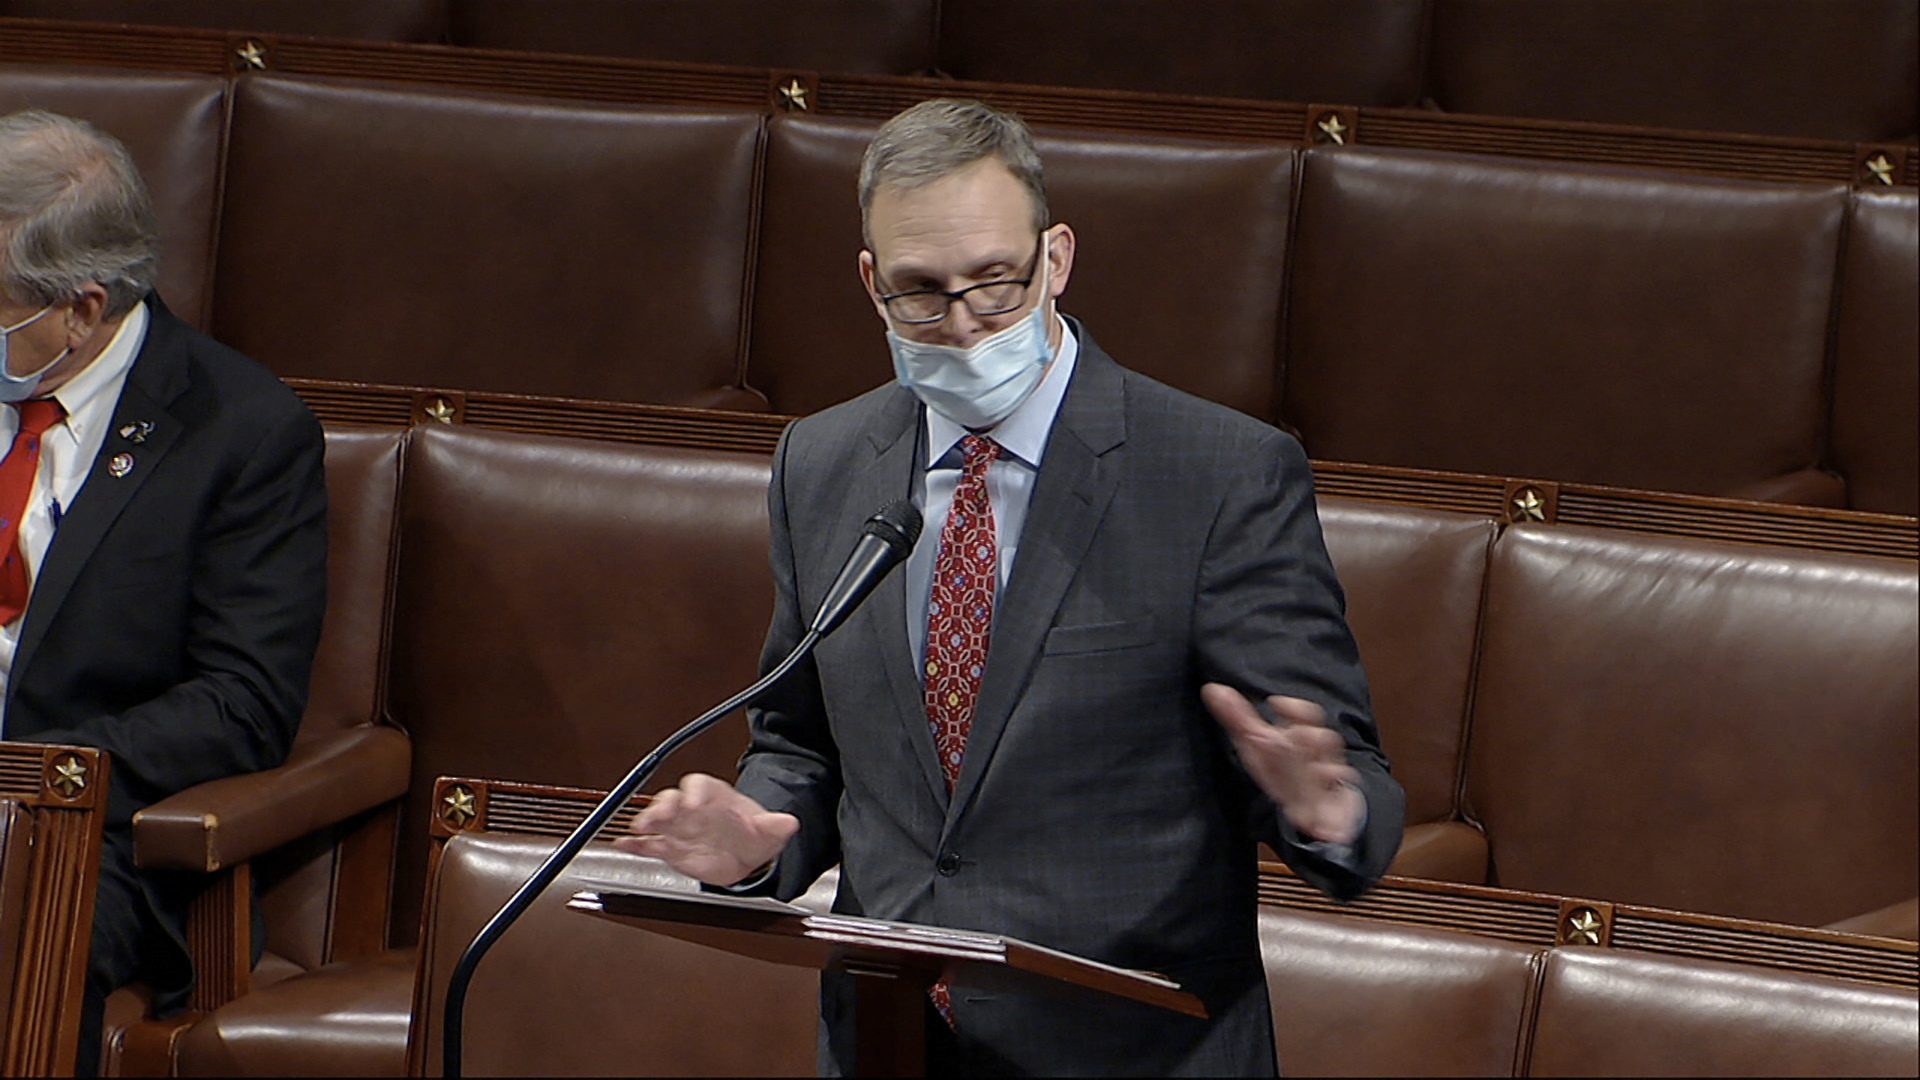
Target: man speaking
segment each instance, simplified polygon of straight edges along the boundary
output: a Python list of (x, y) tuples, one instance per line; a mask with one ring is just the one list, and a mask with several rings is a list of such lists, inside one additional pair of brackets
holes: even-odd
[[(1163, 972), (1203, 999), (1205, 1021), (1118, 1000), (1015, 995), (957, 982), (933, 988), (928, 1066), (935, 1073), (1273, 1074), (1277, 1067), (1256, 928), (1257, 841), (1266, 840), (1305, 878), (1335, 897), (1355, 896), (1383, 873), (1400, 843), (1405, 798), (1378, 746), (1365, 681), (1316, 518), (1308, 460), (1288, 435), (1120, 367), (1080, 324), (1056, 310), (1075, 264), (1075, 233), (1049, 217), (1040, 161), (1023, 123), (977, 102), (923, 102), (882, 126), (862, 161), (860, 275), (885, 327), (898, 381), (793, 424), (777, 451), (769, 499), (776, 605), (762, 663), (777, 663), (799, 640), (872, 507), (909, 497), (925, 516), (926, 534), (903, 568), (750, 715), (752, 738), (736, 786), (696, 773), (660, 795), (619, 844), (714, 885), (793, 898), (836, 863), (842, 867), (835, 911), (1008, 935), (1114, 965)], [(823, 1072), (853, 1071), (853, 994), (844, 977), (823, 977)]]

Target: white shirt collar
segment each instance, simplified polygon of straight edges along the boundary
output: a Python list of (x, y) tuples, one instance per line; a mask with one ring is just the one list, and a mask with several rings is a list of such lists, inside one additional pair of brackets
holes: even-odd
[(84, 444), (89, 434), (89, 424), (111, 424), (112, 413), (127, 374), (144, 339), (149, 320), (148, 307), (142, 302), (128, 313), (106, 347), (94, 361), (57, 389), (51, 396), (65, 408), (67, 425), (76, 441)]
[[(1061, 345), (1055, 353), (1041, 384), (1002, 422), (986, 432), (1001, 448), (1003, 453), (1015, 457), (1034, 470), (1038, 469), (1056, 417), (1063, 400), (1077, 361), (1078, 344), (1070, 326), (1056, 310), (1054, 317), (1061, 329)], [(932, 468), (971, 431), (933, 410), (925, 409), (927, 424), (927, 468)]]

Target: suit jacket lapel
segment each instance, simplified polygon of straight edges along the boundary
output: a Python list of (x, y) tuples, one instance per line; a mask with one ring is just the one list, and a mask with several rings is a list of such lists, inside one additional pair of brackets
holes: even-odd
[[(906, 574), (903, 565), (887, 576), (853, 619), (872, 654), (879, 656), (891, 691), (890, 713), (907, 726), (907, 734), (924, 780), (943, 809), (948, 797), (930, 726), (926, 721), (922, 689), (907, 638)], [(867, 434), (875, 455), (852, 483), (853, 505), (865, 515), (899, 498), (910, 497), (917, 474), (923, 465), (919, 405), (909, 392), (900, 390), (886, 399), (881, 414)], [(850, 530), (834, 550), (850, 550), (857, 532)], [(937, 542), (937, 537), (923, 537), (921, 543)]]
[(1117, 463), (1101, 457), (1125, 441), (1123, 371), (1080, 329), (1081, 350), (1074, 375), (1046, 449), (1029, 506), (1012, 575), (996, 615), (982, 686), (947, 821), (948, 832), (974, 795), (1008, 721), (1031, 680), (1050, 627), (1119, 482)]
[[(150, 320), (145, 339), (127, 377), (106, 438), (73, 505), (68, 507), (47, 551), (35, 582), (13, 665), (10, 687), (17, 687), (80, 574), (134, 495), (146, 484), (185, 428), (167, 409), (188, 387), (183, 328), (152, 295), (148, 296)], [(122, 454), (131, 467), (116, 477), (112, 464)], [(122, 431), (137, 435), (140, 441), (129, 439)]]

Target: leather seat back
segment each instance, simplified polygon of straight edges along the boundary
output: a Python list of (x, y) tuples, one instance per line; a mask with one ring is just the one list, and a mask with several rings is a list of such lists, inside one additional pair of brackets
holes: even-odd
[(1531, 1076), (1912, 1076), (1920, 1050), (1920, 1006), (1913, 992), (1779, 970), (1605, 949), (1560, 946), (1546, 958), (1528, 1067)]
[[(412, 735), (414, 751), (410, 793), (402, 819), (394, 918), (397, 938), (410, 941), (424, 880), (431, 785), (441, 775), (489, 776), (608, 789), (667, 735), (752, 681), (773, 605), (765, 506), (770, 463), (766, 456), (624, 445), (432, 425), (416, 429), (407, 449), (388, 701), (391, 717)], [(746, 743), (745, 725), (736, 715), (668, 760), (648, 791), (695, 770), (731, 778)]]
[[(1189, 391), (1270, 420), (1277, 411), (1273, 371), (1293, 161), (1293, 150), (1278, 145), (1110, 136), (1039, 129), (1035, 133), (1046, 174), (1051, 217), (1073, 225), (1080, 253), (1060, 310), (1084, 319), (1091, 333), (1125, 365)], [(765, 393), (775, 412), (807, 414), (892, 379), (882, 322), (857, 278), (857, 256), (862, 247), (857, 196), (858, 165), (877, 123), (783, 117), (770, 122), (748, 371), (749, 384)]]
[(397, 42), (436, 42), (444, 39), (447, 0), (229, 0), (0, 0), (0, 15), (25, 18), (44, 18), (194, 27), (255, 32), (372, 39)]
[[(585, 888), (643, 887), (696, 890), (698, 884), (660, 864), (592, 843), (494, 947), (475, 973), (463, 1018), (463, 1066), (468, 1075), (814, 1076), (819, 982), (814, 970), (760, 962), (566, 909), (571, 894)], [(409, 1052), (420, 1075), (441, 1075), (445, 987), (465, 945), (556, 846), (551, 839), (489, 831), (455, 836), (442, 848), (430, 888)]]
[(657, 61), (703, 63), (850, 74), (905, 75), (924, 73), (933, 67), (935, 0), (811, 0), (798, 4), (770, 4), (762, 0), (702, 0), (692, 5), (681, 0), (458, 0), (449, 14), (455, 44), (475, 47), (631, 57)]
[(1433, 0), (1429, 93), (1438, 106), (1451, 111), (1866, 141), (1908, 138), (1919, 125), (1920, 10), (1905, 0), (1824, 0), (1813, 4), (1784, 0), (1605, 0)]
[(1280, 1067), (1284, 1075), (1337, 1076), (1514, 1076), (1532, 1015), (1532, 994), (1541, 950), (1530, 946), (1444, 930), (1384, 924), (1263, 904), (1257, 916)]
[(1719, 493), (1810, 467), (1819, 459), (1834, 270), (1847, 198), (1845, 187), (1748, 183), (1422, 152), (1315, 149), (1305, 159), (1294, 247), (1284, 409), (1315, 458), (1587, 482), (1670, 491)]
[(1910, 898), (1920, 871), (1919, 730), (1920, 573), (1911, 561), (1807, 553), (1578, 528), (1514, 526), (1494, 544), (1466, 770), (1466, 809), (1490, 837), (1494, 885), (1814, 927)]
[(760, 121), (757, 111), (651, 109), (541, 103), (525, 99), (313, 78), (245, 77), (238, 86), (223, 218), (214, 327), (217, 336), (283, 375), (697, 406), (751, 404), (738, 390), (738, 355)]
[(161, 251), (158, 290), (174, 314), (203, 329), (210, 318), (212, 257), (227, 99), (226, 80), (212, 75), (7, 64), (0, 67), (0, 116), (24, 109), (41, 109), (85, 120), (124, 143), (151, 191), (159, 226)]
[(1321, 496), (1318, 510), (1328, 550), (1346, 595), (1348, 620), (1358, 643), (1383, 744), (1407, 796), (1407, 821), (1411, 824), (1452, 819), (1457, 809), (1456, 792), (1464, 755), (1467, 698), (1488, 557), (1498, 527), (1491, 518)]
[(1920, 424), (1915, 423), (1914, 404), (1920, 397), (1920, 309), (1913, 298), (1920, 293), (1920, 200), (1911, 192), (1862, 192), (1853, 198), (1842, 269), (1834, 375), (1830, 462), (1847, 480), (1849, 505), (1856, 509), (1906, 515), (1920, 514)]
[(1426, 16), (1425, 0), (1211, 0), (1201, 8), (1149, 0), (945, 0), (940, 6), (940, 66), (945, 73), (967, 80), (1109, 88), (1177, 94), (1390, 106), (1416, 106), (1420, 98)]

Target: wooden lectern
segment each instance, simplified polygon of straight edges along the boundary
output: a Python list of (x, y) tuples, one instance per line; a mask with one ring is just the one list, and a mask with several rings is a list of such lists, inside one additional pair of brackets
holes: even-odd
[(844, 972), (854, 977), (858, 1028), (856, 1034), (857, 1074), (872, 1076), (920, 1076), (925, 1074), (927, 991), (940, 977), (1019, 990), (1106, 993), (1198, 1017), (1207, 1016), (1201, 1001), (1162, 975), (1113, 967), (1007, 937), (816, 912), (774, 900), (666, 890), (621, 889), (577, 892), (569, 908), (694, 943), (778, 964)]

